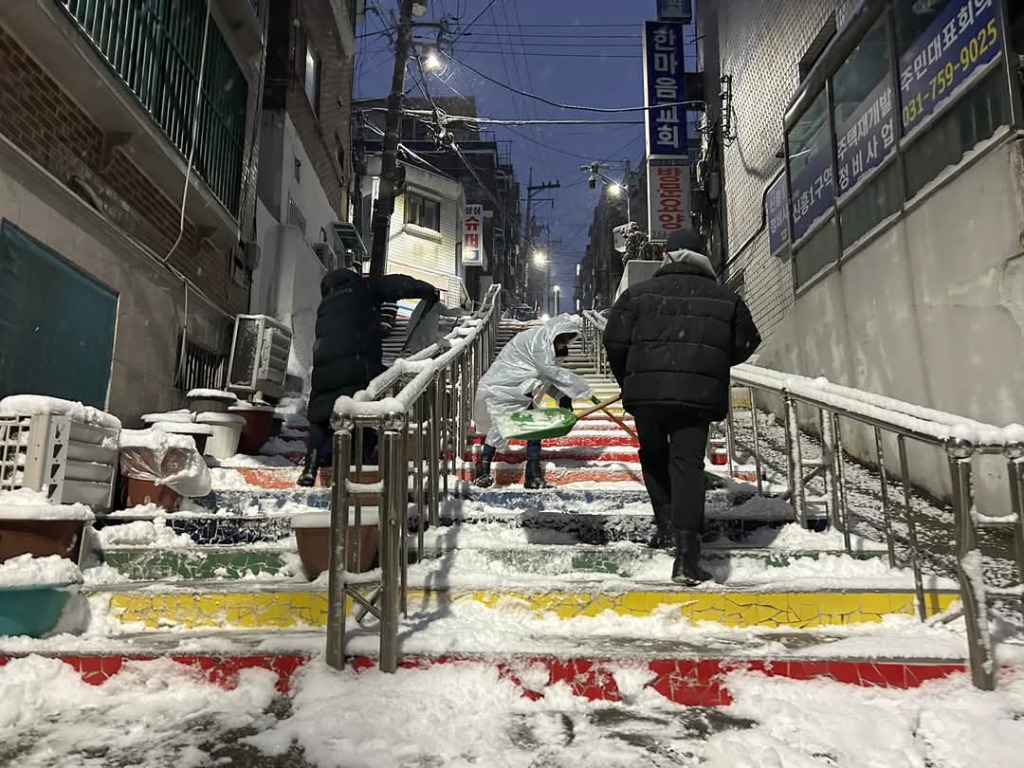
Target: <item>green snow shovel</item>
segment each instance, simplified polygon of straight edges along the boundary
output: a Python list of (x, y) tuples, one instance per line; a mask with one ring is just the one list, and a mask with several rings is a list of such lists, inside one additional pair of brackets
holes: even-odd
[[(621, 399), (621, 395), (604, 401), (593, 398), (595, 405), (577, 414), (568, 409), (554, 408), (527, 410), (495, 416), (495, 423), (502, 438), (506, 440), (516, 439), (539, 440), (562, 437), (569, 433), (580, 419), (598, 411), (603, 411), (624, 429), (634, 440), (638, 440), (636, 433), (622, 421), (606, 409)], [(723, 478), (706, 470), (704, 474), (707, 487), (712, 490), (724, 488), (726, 484)]]
[(597, 411), (604, 409), (619, 401), (621, 395), (605, 401), (601, 401), (578, 414), (571, 409), (553, 408), (526, 410), (497, 415), (494, 421), (503, 440), (520, 439), (530, 441), (562, 437), (569, 433), (579, 420)]

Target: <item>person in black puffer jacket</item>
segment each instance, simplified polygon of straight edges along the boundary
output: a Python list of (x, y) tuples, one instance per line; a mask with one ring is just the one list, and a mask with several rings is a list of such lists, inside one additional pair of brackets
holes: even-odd
[[(330, 433), (330, 419), (336, 399), (344, 395), (351, 396), (363, 389), (384, 370), (380, 316), (380, 306), (386, 302), (396, 302), (402, 299), (419, 299), (434, 303), (439, 302), (439, 291), (431, 284), (400, 274), (386, 275), (376, 280), (370, 280), (352, 268), (346, 267), (327, 274), (321, 281), (322, 298), (317, 314), (310, 399), (307, 414), (310, 425), (307, 440), (307, 455), (297, 484), (308, 487), (315, 484), (322, 449)], [(375, 433), (368, 429), (364, 434), (364, 461), (372, 450)]]
[(701, 529), (703, 525), (705, 486), (703, 468), (710, 423), (724, 419), (729, 409), (730, 368), (747, 360), (762, 341), (747, 306), (735, 292), (719, 283), (696, 233), (689, 229), (674, 232), (666, 242), (664, 263), (653, 278), (629, 288), (619, 297), (610, 313), (603, 340), (611, 370), (621, 388), (624, 408), (634, 416), (640, 443), (639, 457), (659, 532), (652, 545), (664, 547), (673, 539), (677, 549), (671, 578), (678, 583), (697, 584), (712, 577), (699, 566)]

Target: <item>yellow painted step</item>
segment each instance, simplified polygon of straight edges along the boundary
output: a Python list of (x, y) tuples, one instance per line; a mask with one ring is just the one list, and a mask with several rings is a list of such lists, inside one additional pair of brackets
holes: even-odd
[[(708, 621), (731, 627), (779, 627), (808, 628), (880, 621), (884, 615), (915, 615), (915, 596), (911, 590), (790, 592), (694, 591), (666, 588), (613, 593), (560, 590), (537, 592), (522, 590), (414, 589), (409, 592), (409, 611), (433, 610), (450, 603), (476, 602), (497, 610), (538, 615), (553, 614), (562, 619), (597, 615), (607, 610), (623, 616), (645, 617), (665, 605), (678, 606), (684, 619), (689, 622)], [(148, 628), (282, 628), (327, 625), (327, 590), (302, 588), (256, 591), (213, 589), (206, 590), (134, 591), (110, 591), (109, 613), (112, 618), (127, 625), (143, 625)], [(933, 591), (926, 593), (926, 611), (929, 616), (945, 610), (959, 598), (957, 592)]]

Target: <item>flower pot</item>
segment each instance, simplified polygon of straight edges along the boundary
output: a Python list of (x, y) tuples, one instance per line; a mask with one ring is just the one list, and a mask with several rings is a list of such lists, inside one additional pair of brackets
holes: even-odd
[[(304, 573), (309, 580), (315, 580), (328, 569), (330, 560), (330, 512), (308, 512), (292, 516), (291, 520)], [(375, 561), (379, 544), (378, 509), (365, 507), (361, 512), (360, 527), (355, 527), (354, 510), (350, 510), (347, 534), (347, 545), (346, 570), (353, 573), (362, 573), (371, 570)], [(356, 548), (357, 539), (359, 543), (358, 560)]]
[(0, 563), (12, 558), (27, 554), (39, 558), (55, 555), (69, 559), (73, 562), (78, 563), (81, 550), (84, 528), (88, 523), (82, 519), (23, 519), (0, 519)]
[(167, 486), (157, 484), (149, 480), (127, 476), (125, 480), (125, 504), (126, 508), (150, 504), (154, 504), (168, 511), (174, 511), (178, 508), (181, 498), (179, 494)]
[(217, 412), (199, 413), (196, 418), (197, 424), (203, 424), (212, 428), (213, 433), (207, 441), (205, 454), (218, 459), (227, 459), (237, 454), (242, 430), (246, 423), (244, 418), (235, 414)]
[(206, 389), (197, 389), (189, 392), (185, 397), (189, 402), (189, 409), (195, 414), (210, 413), (226, 413), (229, 407), (237, 403), (237, 397), (232, 393), (218, 390)]
[(245, 422), (240, 437), (238, 451), (246, 455), (259, 455), (262, 447), (270, 439), (274, 421), (274, 409), (270, 406), (261, 406), (245, 403), (229, 408), (229, 413), (242, 417)]
[(64, 607), (73, 592), (77, 591), (77, 586), (67, 585), (27, 585), (12, 587), (0, 587), (0, 636), (27, 636), (33, 638), (39, 638), (50, 632), (56, 627)]

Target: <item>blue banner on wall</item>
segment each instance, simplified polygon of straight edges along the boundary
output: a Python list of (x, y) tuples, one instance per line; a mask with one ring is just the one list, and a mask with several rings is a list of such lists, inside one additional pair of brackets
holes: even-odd
[(995, 0), (950, 0), (925, 31), (899, 59), (903, 135), (908, 135), (918, 128), (936, 109), (987, 64), (1000, 55), (1002, 43)]
[(683, 158), (687, 157), (686, 109), (678, 103), (685, 101), (684, 74), (684, 28), (682, 23), (646, 21), (644, 31), (645, 94), (647, 141), (647, 155), (657, 157)]
[(828, 140), (817, 143), (810, 151), (806, 164), (793, 178), (791, 184), (792, 238), (795, 242), (805, 235), (814, 223), (831, 212), (835, 195), (833, 183), (833, 173)]
[(789, 193), (786, 174), (782, 173), (779, 177), (769, 188), (765, 196), (766, 218), (769, 235), (769, 247), (770, 255), (774, 256), (784, 249), (790, 242), (789, 213), (788, 209)]
[(837, 158), (839, 195), (844, 194), (853, 188), (865, 175), (878, 166), (896, 150), (896, 121), (893, 89), (890, 78), (886, 76), (837, 130)]

